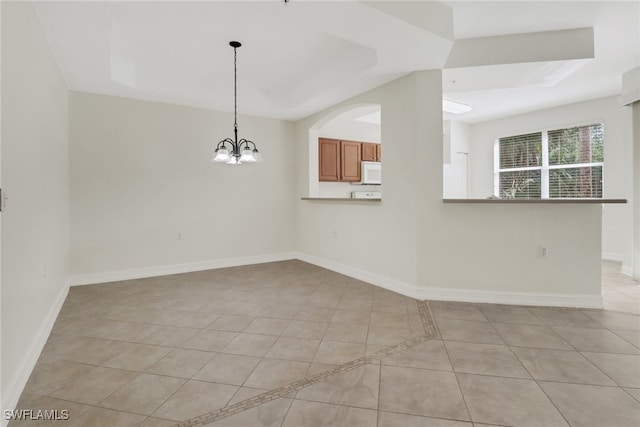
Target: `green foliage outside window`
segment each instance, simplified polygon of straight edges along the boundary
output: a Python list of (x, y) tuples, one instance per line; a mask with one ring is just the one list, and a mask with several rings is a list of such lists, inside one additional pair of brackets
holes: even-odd
[[(545, 136), (543, 132), (500, 138), (499, 143), (499, 196), (503, 198), (541, 198), (544, 193), (550, 198), (603, 198), (602, 186), (604, 151), (604, 128), (602, 123), (592, 125), (547, 131)], [(547, 150), (547, 160), (543, 155), (543, 150)]]
[(541, 133), (530, 134), (508, 137), (500, 139), (500, 169), (512, 168), (533, 167), (542, 165), (542, 142)]
[[(548, 131), (549, 159), (549, 165), (564, 165), (582, 163), (603, 162), (604, 129), (602, 124), (588, 126)], [(581, 128), (587, 137), (581, 140), (580, 135)], [(588, 154), (588, 159), (584, 156)]]

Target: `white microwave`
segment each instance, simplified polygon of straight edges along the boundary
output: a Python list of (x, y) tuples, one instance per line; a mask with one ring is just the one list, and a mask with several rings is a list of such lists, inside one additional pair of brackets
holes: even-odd
[(361, 161), (361, 184), (381, 184), (381, 162)]

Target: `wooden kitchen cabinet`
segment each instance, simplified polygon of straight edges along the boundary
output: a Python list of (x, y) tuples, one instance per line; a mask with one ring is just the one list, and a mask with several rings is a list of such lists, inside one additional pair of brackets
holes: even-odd
[(339, 140), (324, 138), (319, 138), (318, 142), (319, 152), (319, 181), (340, 181), (341, 177), (340, 173), (341, 163), (341, 155), (340, 142)]
[(380, 161), (380, 144), (355, 141), (351, 141), (328, 138), (318, 138), (319, 156), (319, 181), (328, 181), (357, 182), (361, 181), (361, 161)]
[(341, 167), (341, 181), (350, 182), (357, 182), (361, 180), (361, 143), (353, 141), (340, 141)]
[(374, 161), (378, 162), (381, 161), (381, 144), (373, 143), (368, 143), (365, 142), (361, 143), (362, 149), (361, 161)]
[(376, 161), (376, 145), (378, 144), (370, 143), (362, 143), (362, 161)]

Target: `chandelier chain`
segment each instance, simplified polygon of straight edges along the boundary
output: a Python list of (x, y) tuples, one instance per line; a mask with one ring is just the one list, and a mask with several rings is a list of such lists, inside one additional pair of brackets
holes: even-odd
[(238, 48), (234, 47), (234, 128), (236, 129), (238, 128), (237, 119), (237, 49)]

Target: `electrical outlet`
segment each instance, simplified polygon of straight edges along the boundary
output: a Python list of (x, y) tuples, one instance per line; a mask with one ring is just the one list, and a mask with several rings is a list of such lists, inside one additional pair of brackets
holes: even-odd
[(337, 233), (334, 229), (332, 233), (333, 233), (333, 238), (336, 239), (337, 237)]
[(181, 241), (182, 239), (183, 241), (183, 233), (181, 232), (177, 232), (177, 240)]
[(548, 248), (545, 246), (539, 246), (538, 249), (538, 257), (543, 259), (548, 257)]

